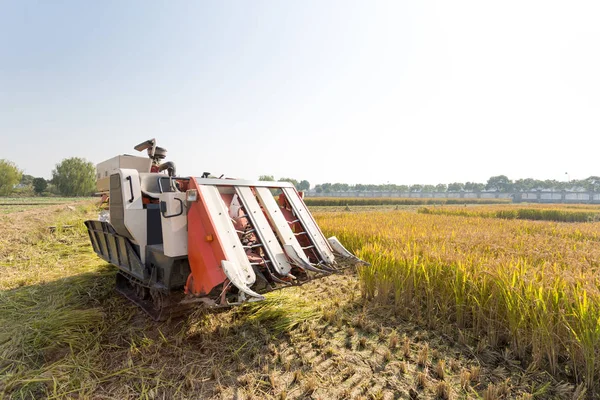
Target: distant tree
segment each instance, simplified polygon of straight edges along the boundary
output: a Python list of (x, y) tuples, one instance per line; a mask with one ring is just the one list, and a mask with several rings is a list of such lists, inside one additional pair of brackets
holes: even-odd
[(24, 174), (23, 174), (21, 178), (19, 183), (22, 185), (24, 185), (28, 186), (32, 184), (34, 177), (30, 175)]
[[(459, 182), (454, 182), (449, 184), (425, 185), (416, 184), (411, 186), (386, 183), (384, 184), (360, 184), (350, 185), (342, 182), (319, 184), (314, 187), (315, 193), (348, 192), (393, 192), (397, 193), (408, 192), (458, 192), (462, 191), (473, 192), (480, 192), (484, 190), (492, 190), (506, 192), (535, 190), (539, 189), (562, 190), (584, 190), (600, 192), (600, 176), (594, 176), (581, 180), (572, 180), (568, 182), (553, 180), (540, 180), (529, 178), (512, 181), (504, 175), (490, 177), (486, 184), (482, 183), (470, 182), (463, 183)], [(307, 180), (298, 182), (294, 179), (290, 178), (282, 178), (278, 181), (286, 181), (294, 183), (298, 190), (307, 190), (311, 187)], [(261, 176), (259, 180), (273, 180), (273, 176)]]
[(288, 182), (293, 184), (296, 189), (298, 189), (298, 181), (296, 179), (290, 178), (279, 178), (278, 181), (281, 182)]
[(503, 191), (506, 192), (511, 191), (512, 187), (512, 182), (507, 176), (503, 175), (494, 176), (489, 178), (485, 188), (487, 190)]
[(457, 192), (461, 191), (465, 189), (465, 185), (463, 183), (455, 182), (454, 183), (450, 183), (447, 188), (447, 191), (450, 192)]
[(56, 187), (60, 194), (64, 196), (86, 196), (92, 194), (95, 189), (95, 168), (92, 163), (81, 158), (76, 157), (62, 160), (52, 172), (52, 182)]
[(14, 186), (19, 183), (22, 177), (22, 171), (12, 162), (7, 160), (1, 159), (0, 162), (0, 196), (6, 196), (10, 194), (13, 190)]
[(310, 189), (310, 185), (309, 181), (305, 180), (303, 180), (299, 182), (297, 188), (300, 191), (307, 191)]
[(596, 176), (591, 176), (583, 180), (583, 185), (582, 185), (586, 190), (594, 192), (600, 191), (600, 177)]
[(585, 179), (583, 180), (578, 180), (572, 179), (566, 184), (566, 188), (569, 190), (578, 190), (576, 189), (582, 190), (586, 190), (587, 185)]
[(347, 184), (343, 183), (334, 183), (333, 185), (332, 183), (331, 190), (333, 192), (339, 192), (348, 191), (349, 187), (351, 187)]
[(43, 178), (33, 178), (32, 183), (35, 193), (39, 195), (40, 194), (45, 191), (48, 186), (48, 182)]
[(528, 178), (524, 179), (519, 179), (514, 181), (513, 186), (513, 190), (518, 191), (524, 191), (531, 190), (540, 186), (540, 181), (534, 179)]
[(464, 186), (464, 190), (466, 191), (473, 192), (481, 192), (485, 187), (486, 186), (482, 183), (468, 182), (466, 182)]
[(473, 183), (473, 191), (476, 192), (480, 192), (484, 190), (485, 188), (485, 184), (481, 183)]
[[(381, 185), (381, 190), (387, 192), (394, 192), (396, 193), (409, 190), (407, 189), (409, 188), (405, 185), (389, 184), (383, 184), (385, 185)], [(403, 188), (405, 189), (407, 190), (403, 190)]]
[(262, 175), (260, 176), (259, 177), (259, 181), (275, 181), (275, 180), (274, 176), (270, 175)]
[(557, 190), (562, 186), (561, 183), (555, 180), (546, 180), (542, 181), (536, 181), (537, 183), (536, 187), (540, 187), (546, 189)]

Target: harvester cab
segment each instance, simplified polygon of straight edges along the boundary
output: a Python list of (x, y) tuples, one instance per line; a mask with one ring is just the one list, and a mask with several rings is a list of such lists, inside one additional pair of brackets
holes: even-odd
[[(174, 162), (163, 162), (167, 150), (156, 146), (156, 141), (152, 139), (138, 145), (134, 149), (148, 152), (148, 157), (119, 156), (97, 165), (98, 190), (109, 194), (109, 220), (90, 220), (85, 222), (94, 251), (102, 258), (118, 268), (117, 290), (144, 309), (154, 320), (164, 320), (191, 307), (201, 306), (211, 308), (225, 307), (264, 299), (263, 294), (276, 289), (293, 286), (340, 271), (343, 267), (361, 261), (352, 254), (334, 237), (326, 239), (292, 183), (210, 178), (207, 173), (200, 177), (177, 177)], [(280, 194), (275, 198), (274, 189)]]

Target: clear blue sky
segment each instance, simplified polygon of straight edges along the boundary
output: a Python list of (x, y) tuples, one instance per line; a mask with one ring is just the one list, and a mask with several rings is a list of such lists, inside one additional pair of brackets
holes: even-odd
[(446, 183), (456, 181), (484, 181), (492, 175), (505, 174), (512, 178), (566, 179), (600, 175), (600, 2), (508, 1), (497, 2), (477, 1), (211, 1), (0, 1), (0, 158), (10, 159), (31, 175), (49, 177), (53, 166), (65, 157), (78, 156), (97, 163), (120, 153), (134, 154), (133, 145), (156, 136), (160, 145), (167, 148), (181, 175), (199, 175), (204, 171), (236, 177), (255, 178), (262, 173), (308, 180), (313, 184), (327, 182), (368, 183)]

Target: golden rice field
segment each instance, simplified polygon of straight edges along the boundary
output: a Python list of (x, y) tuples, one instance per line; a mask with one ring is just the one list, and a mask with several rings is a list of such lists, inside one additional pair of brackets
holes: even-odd
[(379, 211), (372, 206), (328, 207), (311, 208), (320, 227), (373, 265), (318, 279), (304, 285), (267, 294), (267, 300), (217, 313), (196, 312), (158, 324), (113, 290), (116, 269), (95, 256), (82, 221), (99, 215), (95, 202), (87, 201), (0, 214), (0, 399), (141, 399), (489, 399), (595, 399), (600, 395), (598, 348), (600, 343), (598, 278), (600, 223), (565, 223), (423, 214), (416, 213), (415, 207), (388, 206)]
[(567, 205), (545, 204), (529, 204), (527, 205), (495, 205), (476, 207), (421, 207), (418, 212), (424, 214), (447, 215), (474, 217), (513, 219), (542, 220), (564, 222), (587, 222), (600, 220), (600, 207), (591, 205)]
[[(477, 208), (462, 214), (444, 207), (426, 214), (403, 212), (337, 213), (319, 213), (318, 222), (325, 233), (334, 235), (373, 265), (359, 268), (358, 273), (362, 294), (369, 301), (383, 305), (390, 304), (399, 315), (463, 340), (473, 340), (479, 348), (490, 347), (515, 356), (523, 368), (541, 368), (556, 377), (585, 384), (592, 393), (600, 391), (600, 223), (564, 223), (476, 217), (493, 211)], [(455, 215), (468, 215), (472, 218), (459, 218)], [(569, 213), (570, 209), (562, 208), (560, 212)]]

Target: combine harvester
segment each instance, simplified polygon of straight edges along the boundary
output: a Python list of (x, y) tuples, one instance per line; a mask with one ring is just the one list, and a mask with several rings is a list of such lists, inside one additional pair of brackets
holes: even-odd
[[(282, 288), (300, 285), (312, 279), (328, 275), (342, 269), (334, 254), (355, 264), (361, 261), (344, 248), (335, 237), (326, 239), (292, 183), (252, 181), (214, 178), (205, 173), (200, 177), (177, 177), (175, 163), (163, 161), (167, 151), (157, 146), (153, 138), (135, 147), (138, 151), (147, 150), (149, 157), (118, 156), (97, 165), (97, 189), (109, 196), (109, 221), (91, 220), (85, 222), (94, 251), (103, 259), (119, 268), (116, 280), (117, 290), (142, 308), (155, 320), (164, 320), (194, 306), (211, 308), (228, 307), (246, 302), (264, 300), (263, 293)], [(272, 188), (280, 192), (278, 199), (273, 196)]]

